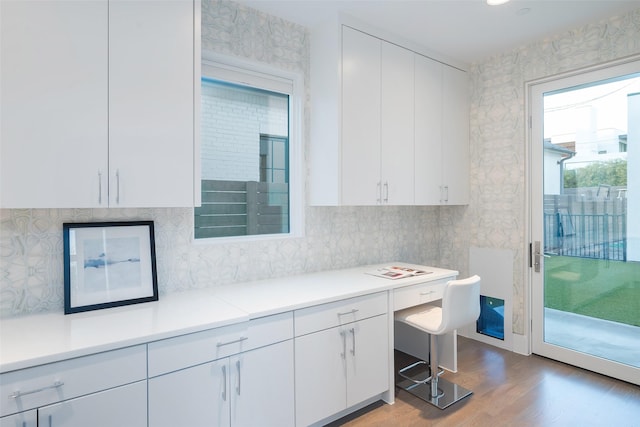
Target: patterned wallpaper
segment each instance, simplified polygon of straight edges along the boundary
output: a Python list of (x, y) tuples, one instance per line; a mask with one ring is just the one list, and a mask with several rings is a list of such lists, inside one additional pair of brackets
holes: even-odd
[[(640, 9), (626, 15), (590, 25), (488, 59), (471, 67), (471, 203), (465, 207), (305, 207), (306, 233), (302, 238), (228, 244), (195, 244), (191, 242), (192, 209), (154, 209), (0, 210), (0, 317), (47, 311), (62, 311), (62, 222), (139, 219), (155, 220), (160, 295), (192, 288), (210, 287), (252, 280), (394, 260), (401, 260), (458, 269), (464, 277), (468, 272), (470, 247), (511, 249), (515, 254), (513, 286), (514, 298), (513, 331), (524, 334), (524, 249), (526, 244), (525, 215), (525, 122), (524, 85), (526, 81), (575, 69), (640, 52)], [(228, 1), (202, 0), (202, 48), (259, 61), (309, 76), (309, 32), (301, 27)], [(308, 144), (308, 108), (305, 117), (305, 144)]]
[[(462, 213), (455, 227), (443, 227), (441, 239), (455, 241), (453, 253), (468, 253), (468, 246), (509, 249), (515, 253), (513, 287), (513, 333), (524, 334), (526, 297), (524, 264), (526, 260), (527, 233), (525, 219), (525, 161), (526, 130), (525, 113), (525, 86), (526, 82), (640, 53), (640, 9), (625, 15), (582, 27), (488, 59), (470, 67), (471, 88), (470, 123), (471, 147), (471, 200), (469, 209)], [(463, 241), (467, 235), (469, 242)]]

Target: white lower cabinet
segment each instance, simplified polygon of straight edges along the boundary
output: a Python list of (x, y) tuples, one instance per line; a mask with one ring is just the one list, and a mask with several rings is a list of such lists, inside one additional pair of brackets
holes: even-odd
[(29, 410), (31, 411), (26, 411), (16, 414), (0, 418), (0, 427), (37, 427), (38, 425), (37, 410)]
[(0, 376), (0, 397), (2, 401), (0, 408), (0, 427), (6, 427), (86, 427), (147, 427), (147, 413), (146, 346), (140, 345), (5, 373)]
[(136, 383), (73, 399), (44, 407), (38, 409), (38, 427), (84, 427), (88, 426), (97, 427), (147, 427), (147, 417), (146, 405), (147, 397), (147, 384), (145, 380)]
[[(235, 325), (149, 344), (149, 357), (150, 375), (161, 374), (148, 379), (149, 427), (199, 426), (228, 427), (281, 427), (294, 426), (293, 322), (291, 312), (250, 321), (248, 327), (240, 328)], [(179, 352), (188, 356), (179, 358), (185, 362), (180, 366), (174, 363)]]
[[(344, 317), (347, 323), (295, 337), (295, 354), (296, 426), (307, 426), (327, 418), (355, 405), (381, 394), (389, 389), (389, 362), (388, 317), (385, 309), (380, 306), (384, 313), (360, 320), (352, 321), (359, 313), (365, 314), (371, 308), (386, 300), (386, 293), (373, 298), (354, 299), (353, 304), (345, 306), (341, 301), (334, 311), (335, 304), (327, 304), (327, 314), (336, 311), (336, 316), (323, 316), (323, 312), (316, 311), (313, 315), (317, 320)], [(306, 323), (320, 324), (315, 321)], [(296, 329), (298, 324), (296, 316)]]

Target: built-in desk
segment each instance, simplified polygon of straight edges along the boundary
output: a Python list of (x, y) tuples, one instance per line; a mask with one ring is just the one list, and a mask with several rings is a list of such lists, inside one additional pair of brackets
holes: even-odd
[[(67, 405), (90, 412), (113, 401), (144, 401), (154, 389), (157, 401), (148, 407), (168, 410), (162, 399), (174, 390), (168, 375), (173, 375), (186, 386), (192, 378), (202, 379), (197, 370), (201, 367), (223, 365), (226, 373), (240, 369), (240, 363), (251, 360), (258, 384), (261, 373), (269, 373), (271, 354), (280, 354), (277, 360), (291, 360), (279, 366), (293, 380), (294, 359), (296, 369), (314, 369), (304, 366), (304, 353), (312, 354), (322, 340), (335, 346), (344, 357), (344, 364), (361, 363), (360, 370), (373, 358), (367, 357), (367, 345), (378, 341), (384, 344), (382, 351), (372, 350), (389, 356), (376, 358), (388, 373), (376, 386), (381, 392), (367, 399), (353, 389), (357, 379), (347, 384), (344, 408), (327, 414), (322, 423), (380, 398), (390, 403), (394, 400), (393, 346), (394, 341), (393, 310), (440, 299), (442, 284), (458, 275), (457, 271), (394, 262), (223, 286), (164, 295), (156, 302), (74, 314), (48, 313), (1, 320), (0, 332), (0, 400), (16, 405), (0, 405), (0, 425), (9, 418), (24, 417), (27, 426), (39, 411), (67, 410)], [(431, 271), (426, 275), (392, 280), (365, 273), (392, 264)], [(106, 363), (113, 363), (114, 371), (128, 374), (100, 387), (84, 387), (82, 379), (101, 375)], [(231, 426), (251, 425), (251, 421), (233, 420), (234, 404), (250, 409), (238, 413), (254, 413), (255, 398), (235, 403), (227, 409), (232, 417)], [(77, 364), (88, 372), (64, 379), (65, 372), (77, 372)], [(218, 352), (207, 351), (207, 341), (218, 340)], [(167, 418), (153, 415), (150, 410), (148, 422), (151, 427), (162, 425), (151, 421)], [(297, 382), (288, 392), (299, 392), (304, 387)], [(191, 352), (179, 352), (182, 345), (194, 347)], [(138, 424), (146, 426), (146, 416), (142, 414)], [(143, 376), (139, 375), (138, 366), (148, 371)], [(158, 366), (153, 373), (143, 366)], [(293, 411), (294, 407), (286, 407), (279, 412)], [(165, 353), (184, 356), (179, 360)], [(294, 425), (306, 425), (302, 418)]]

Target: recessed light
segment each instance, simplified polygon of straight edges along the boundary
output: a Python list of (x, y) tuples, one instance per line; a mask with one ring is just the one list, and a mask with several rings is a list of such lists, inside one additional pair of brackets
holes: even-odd
[(511, 0), (486, 0), (488, 5), (494, 6), (504, 4)]

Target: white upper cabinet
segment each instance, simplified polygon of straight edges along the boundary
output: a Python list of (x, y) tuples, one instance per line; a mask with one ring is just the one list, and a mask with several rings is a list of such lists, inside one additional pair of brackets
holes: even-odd
[(444, 66), (440, 63), (416, 54), (415, 65), (415, 155), (414, 159), (415, 169), (415, 202), (419, 205), (440, 205), (442, 181), (442, 126), (443, 89), (442, 84), (442, 71)]
[(442, 183), (443, 189), (442, 204), (461, 205), (469, 203), (469, 118), (468, 95), (468, 80), (467, 73), (453, 67), (443, 65), (443, 96), (442, 157)]
[(109, 161), (111, 169), (110, 186), (110, 205), (124, 207), (193, 206), (194, 115), (194, 4), (185, 0), (157, 1), (110, 1), (109, 14)]
[(348, 27), (343, 27), (342, 96), (342, 142), (341, 146), (342, 162), (341, 166), (342, 182), (342, 204), (351, 205), (373, 205), (379, 203), (381, 187), (380, 173), (381, 151), (380, 131), (381, 97), (380, 91), (381, 77), (380, 67), (381, 57), (381, 41)]
[(420, 205), (465, 204), (468, 199), (468, 109), (466, 73), (391, 42), (347, 26), (334, 24), (315, 28), (311, 40), (311, 128), (310, 161), (310, 205)]
[(194, 4), (190, 1), (122, 1), (118, 0), (74, 1), (4, 1), (0, 2), (2, 26), (1, 74), (2, 104), (0, 159), (1, 164), (0, 207), (7, 208), (159, 207), (170, 206), (192, 206), (194, 201), (194, 65), (196, 61), (194, 47)]
[(469, 190), (469, 119), (467, 91), (468, 85), (466, 72), (416, 54), (415, 139), (415, 204), (420, 205), (460, 205), (468, 203)]
[(108, 1), (19, 1), (1, 0), (0, 5), (0, 53), (1, 57), (0, 84), (0, 207), (36, 208), (55, 207), (92, 207), (107, 203), (108, 143)]
[(381, 79), (381, 115), (380, 119), (381, 133), (381, 168), (382, 204), (399, 205), (414, 205), (414, 93), (414, 53), (396, 45), (382, 41)]

